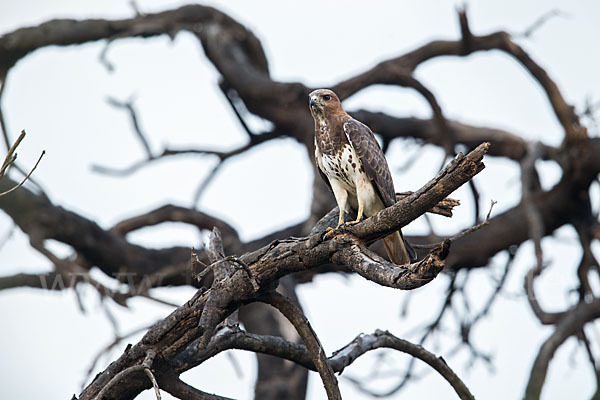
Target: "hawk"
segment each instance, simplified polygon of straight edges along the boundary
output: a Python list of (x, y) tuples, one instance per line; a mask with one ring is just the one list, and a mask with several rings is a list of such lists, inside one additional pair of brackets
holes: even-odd
[[(319, 89), (309, 93), (309, 107), (315, 122), (315, 159), (321, 176), (332, 190), (339, 208), (339, 217), (337, 226), (334, 231), (344, 224), (344, 212), (349, 206), (358, 213), (356, 219), (347, 225), (359, 223), (363, 216), (369, 217), (396, 202), (395, 192), (393, 182), (385, 156), (371, 130), (364, 124), (354, 119), (343, 110), (339, 99), (335, 93), (328, 89)], [(417, 258), (414, 250), (404, 241), (401, 231), (393, 233), (382, 239), (388, 257), (394, 264), (405, 265)]]

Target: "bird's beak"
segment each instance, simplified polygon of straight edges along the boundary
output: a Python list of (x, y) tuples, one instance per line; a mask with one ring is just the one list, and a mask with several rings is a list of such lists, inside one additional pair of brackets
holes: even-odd
[(309, 105), (311, 109), (316, 110), (321, 108), (321, 103), (318, 102), (316, 96), (311, 96), (309, 100)]

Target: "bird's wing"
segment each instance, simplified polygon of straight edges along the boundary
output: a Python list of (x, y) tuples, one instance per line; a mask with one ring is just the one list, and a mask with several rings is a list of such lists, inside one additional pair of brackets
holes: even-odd
[(325, 182), (329, 188), (333, 194), (333, 190), (329, 181), (323, 170), (322, 159), (322, 155), (319, 149), (316, 140), (316, 136), (315, 139), (314, 143), (315, 151), (315, 163), (316, 161), (318, 171), (321, 177)]
[(387, 208), (396, 202), (393, 182), (385, 156), (371, 130), (365, 125), (356, 120), (349, 118), (344, 124), (344, 131), (348, 139), (356, 154), (361, 162), (367, 176), (373, 183), (376, 190)]

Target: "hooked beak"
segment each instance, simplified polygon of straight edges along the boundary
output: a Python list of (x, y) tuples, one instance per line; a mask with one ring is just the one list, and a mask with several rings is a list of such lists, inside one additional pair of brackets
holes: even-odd
[(317, 101), (317, 97), (315, 96), (311, 96), (309, 100), (309, 105), (311, 109), (311, 110), (316, 111), (320, 110), (322, 107), (321, 103)]

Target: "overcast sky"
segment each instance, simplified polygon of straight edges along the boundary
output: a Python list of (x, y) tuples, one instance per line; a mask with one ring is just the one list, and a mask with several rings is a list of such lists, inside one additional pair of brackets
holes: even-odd
[[(133, 95), (141, 124), (156, 152), (165, 146), (233, 149), (247, 140), (217, 86), (218, 74), (206, 58), (197, 40), (186, 32), (174, 38), (126, 39), (111, 43), (105, 56), (116, 68), (111, 74), (98, 60), (107, 43), (103, 41), (65, 48), (47, 47), (28, 56), (11, 70), (2, 103), (11, 139), (26, 128), (28, 136), (18, 150), (21, 166), (32, 165), (43, 148), (48, 152), (34, 175), (54, 202), (109, 227), (120, 220), (168, 203), (190, 206), (197, 187), (217, 160), (209, 157), (187, 157), (156, 162), (123, 179), (93, 173), (92, 165), (126, 167), (145, 156), (134, 136), (127, 113), (107, 105), (107, 96), (125, 101)], [(236, 0), (210, 3), (250, 28), (263, 42), (274, 79), (301, 82), (314, 87), (328, 87), (387, 58), (399, 55), (434, 38), (457, 39), (459, 32), (454, 2), (439, 0), (384, 2), (336, 2), (327, 0), (286, 2)], [(66, 399), (79, 390), (93, 356), (112, 339), (113, 331), (93, 289), (82, 289), (86, 314), (80, 312), (73, 291), (52, 293), (25, 289), (0, 292), (0, 311), (3, 319), (0, 331), (0, 399)], [(447, 117), (464, 122), (507, 129), (528, 139), (559, 145), (563, 134), (541, 90), (524, 69), (503, 54), (494, 51), (461, 58), (439, 58), (422, 65), (415, 75), (435, 93)], [(223, 168), (198, 203), (200, 209), (231, 222), (245, 241), (304, 220), (309, 215), (313, 176), (305, 149), (291, 139), (270, 142), (235, 159)], [(479, 1), (468, 3), (472, 32), (483, 35), (501, 28), (517, 35), (543, 14), (558, 7), (566, 16), (552, 19), (528, 39), (517, 40), (549, 73), (570, 103), (581, 109), (586, 98), (600, 101), (599, 2), (591, 0), (571, 1)], [(520, 398), (534, 357), (552, 329), (538, 326), (523, 297), (522, 278), (532, 262), (532, 247), (528, 243), (520, 248), (505, 293), (474, 333), (474, 344), (494, 357), (494, 370), (479, 361), (468, 370), (469, 352), (446, 358), (457, 327), (449, 320), (443, 325), (446, 334), (426, 347), (444, 357), (479, 399)], [(430, 320), (444, 300), (448, 278), (443, 276), (412, 294), (408, 316), (399, 315), (408, 294), (378, 286), (359, 277), (323, 276), (299, 289), (301, 301), (328, 354), (352, 340), (358, 333), (384, 329), (413, 341), (419, 336), (415, 328)], [(128, 1), (24, 0), (0, 2), (0, 34), (55, 18), (128, 18), (134, 14)], [(550, 310), (564, 308), (570, 302), (566, 292), (575, 285), (575, 271), (580, 254), (573, 231), (566, 227), (556, 232), (557, 240), (544, 240), (545, 256), (553, 262), (540, 280), (541, 303)], [(543, 399), (590, 398), (595, 380), (585, 354), (571, 338), (557, 353), (549, 371)], [(252, 398), (255, 366), (252, 354), (233, 353), (244, 374), (237, 378), (230, 359), (223, 354), (182, 376), (200, 389), (240, 399)], [(398, 140), (388, 153), (397, 191), (416, 189), (434, 175), (444, 158), (439, 150)], [(431, 116), (426, 102), (408, 89), (381, 86), (366, 89), (344, 102), (346, 110), (361, 108), (403, 116)], [(493, 198), (498, 201), (496, 213), (511, 207), (520, 199), (519, 169), (514, 163), (489, 158), (488, 168), (476, 178), (485, 205)], [(49, 263), (29, 248), (27, 237), (17, 229), (0, 250), (1, 275), (50, 271)], [(203, 239), (191, 228), (177, 224), (165, 224), (130, 235), (132, 241), (149, 246), (197, 246)], [(108, 304), (119, 321), (118, 331), (123, 334), (165, 316), (172, 309), (133, 298), (128, 309)], [(507, 255), (499, 254), (485, 270), (472, 272), (467, 290), (476, 311), (492, 290), (492, 277), (499, 275)], [(433, 372), (392, 398), (454, 398), (450, 386)], [(463, 203), (452, 220), (431, 217), (437, 233), (452, 233), (472, 223), (473, 206), (470, 194), (461, 188), (453, 196)], [(339, 382), (345, 399), (364, 399), (343, 376), (364, 377), (377, 358), (363, 357), (344, 372)], [(157, 289), (155, 295), (181, 304), (194, 293), (191, 288)], [(138, 0), (140, 11), (147, 13), (178, 7), (184, 2)], [(549, 188), (560, 178), (560, 169), (551, 163), (539, 163), (543, 186)], [(407, 358), (399, 353), (385, 359), (386, 368), (400, 374)], [(103, 370), (138, 334), (101, 359), (93, 373)], [(311, 399), (325, 396), (317, 375), (312, 374), (309, 385)], [(427, 233), (427, 224), (418, 220), (404, 229), (408, 234)], [(0, 240), (10, 231), (10, 219), (0, 212)], [(70, 251), (58, 243), (48, 243), (55, 252), (65, 257)], [(391, 378), (370, 386), (382, 390), (396, 381)], [(416, 152), (421, 152), (409, 169), (399, 169)], [(597, 185), (593, 194), (596, 208), (600, 194)], [(154, 395), (148, 392), (139, 397), (152, 400)]]

